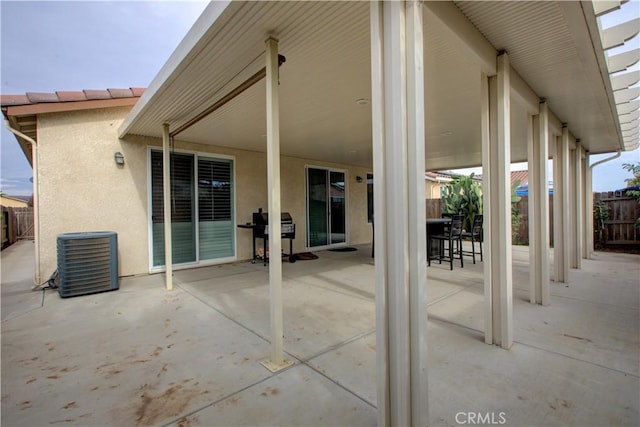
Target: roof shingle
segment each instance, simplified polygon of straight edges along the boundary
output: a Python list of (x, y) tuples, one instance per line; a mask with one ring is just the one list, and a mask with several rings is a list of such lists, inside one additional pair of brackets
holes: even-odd
[(24, 95), (0, 95), (0, 104), (3, 106), (13, 106), (28, 105), (44, 103), (59, 103), (98, 100), (109, 99), (136, 98), (141, 96), (146, 88), (131, 88), (125, 89), (111, 88), (104, 90), (63, 91), (57, 91), (53, 93), (35, 92), (28, 92)]

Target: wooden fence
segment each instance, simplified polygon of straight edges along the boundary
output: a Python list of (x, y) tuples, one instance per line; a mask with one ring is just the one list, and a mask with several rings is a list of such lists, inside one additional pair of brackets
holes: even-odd
[[(606, 192), (602, 193), (594, 193), (594, 203), (602, 202), (608, 207), (609, 215), (609, 220), (605, 221), (602, 239), (602, 243), (609, 245), (640, 245), (640, 231), (636, 226), (636, 221), (640, 216), (640, 205), (636, 199), (626, 193), (614, 192)], [(514, 206), (521, 212), (520, 224), (513, 234), (513, 243), (527, 245), (529, 240), (528, 209), (528, 197), (524, 196)], [(426, 217), (441, 217), (442, 203), (440, 199), (426, 199)], [(553, 247), (553, 196), (549, 196), (549, 223), (550, 243)], [(594, 223), (594, 242), (597, 244), (601, 242), (597, 225)]]
[[(528, 209), (528, 196), (521, 196), (521, 199), (515, 204), (514, 208), (520, 210), (520, 222), (517, 230), (514, 230), (513, 237), (513, 243), (519, 245), (528, 245), (529, 241)], [(553, 223), (553, 197), (551, 194), (548, 201), (549, 207), (549, 217), (548, 221), (549, 225), (549, 241), (551, 246), (553, 246), (553, 238), (554, 234)]]
[[(600, 201), (608, 207), (609, 215), (609, 220), (605, 221), (605, 228), (601, 239), (595, 223), (594, 225), (594, 242), (597, 244), (601, 242), (607, 245), (640, 245), (640, 231), (636, 226), (636, 221), (640, 216), (640, 205), (636, 199), (627, 193), (613, 192), (606, 192), (602, 193), (594, 193), (594, 205)], [(514, 207), (520, 211), (520, 224), (513, 234), (513, 243), (527, 245), (529, 240), (528, 211), (528, 197), (524, 196)], [(426, 199), (426, 215), (431, 218), (440, 217), (442, 210), (442, 199)], [(553, 247), (553, 196), (549, 196), (549, 221), (550, 243)]]
[[(518, 229), (513, 231), (513, 244), (527, 245), (529, 240), (528, 229), (528, 197), (522, 197), (520, 201), (516, 203), (515, 208), (520, 210), (521, 215)], [(426, 199), (426, 214), (427, 218), (437, 218), (441, 216), (442, 210), (442, 203), (441, 199)], [(553, 196), (549, 196), (550, 216), (549, 222), (550, 226), (550, 243), (553, 244)]]
[(3, 249), (21, 239), (33, 239), (34, 235), (34, 230), (33, 207), (28, 207), (24, 208), (0, 206), (2, 227), (1, 238), (1, 248)]
[[(607, 206), (609, 214), (609, 219), (604, 222), (604, 227), (602, 239), (602, 243), (609, 245), (640, 245), (640, 231), (636, 226), (636, 221), (640, 216), (640, 205), (635, 197), (626, 192), (604, 192), (600, 193), (594, 193), (594, 205), (600, 202)], [(596, 229), (594, 239), (594, 243), (599, 241), (598, 229)], [(597, 228), (595, 224), (593, 228)]]

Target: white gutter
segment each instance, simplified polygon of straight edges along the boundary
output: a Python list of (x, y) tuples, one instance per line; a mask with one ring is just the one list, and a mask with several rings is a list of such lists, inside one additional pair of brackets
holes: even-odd
[(621, 156), (621, 152), (619, 149), (616, 154), (610, 157), (600, 160), (589, 166), (585, 181), (585, 201), (586, 207), (585, 211), (586, 233), (587, 259), (592, 259), (594, 247), (593, 236), (594, 231), (593, 216), (593, 189), (592, 180), (594, 167), (601, 164), (615, 159)]
[(590, 171), (592, 172), (594, 167), (598, 165), (615, 159), (621, 156), (621, 150), (618, 150), (616, 154), (614, 156), (600, 160), (589, 166)]
[(18, 137), (21, 138), (30, 144), (32, 148), (33, 187), (33, 203), (34, 225), (35, 266), (34, 283), (37, 286), (41, 284), (40, 275), (40, 251), (39, 212), (39, 195), (38, 166), (38, 153), (36, 141), (23, 133), (11, 127), (9, 120), (5, 119), (5, 125), (6, 129)]

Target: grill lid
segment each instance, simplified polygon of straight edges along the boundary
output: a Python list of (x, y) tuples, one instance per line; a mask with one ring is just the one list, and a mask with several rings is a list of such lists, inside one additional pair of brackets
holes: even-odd
[[(260, 208), (259, 212), (253, 212), (253, 223), (257, 225), (268, 225), (268, 212), (263, 212)], [(286, 224), (292, 224), (293, 222), (291, 215), (287, 212), (281, 212), (281, 223)]]

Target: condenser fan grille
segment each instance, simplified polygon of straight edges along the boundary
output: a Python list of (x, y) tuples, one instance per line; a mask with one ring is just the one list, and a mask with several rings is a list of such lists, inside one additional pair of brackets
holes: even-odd
[(118, 289), (117, 235), (113, 232), (91, 232), (87, 233), (68, 233), (59, 235), (57, 240), (58, 272), (59, 278), (58, 289), (61, 297), (76, 296)]

